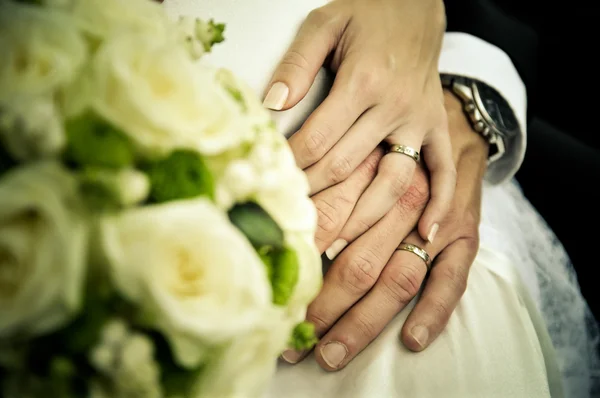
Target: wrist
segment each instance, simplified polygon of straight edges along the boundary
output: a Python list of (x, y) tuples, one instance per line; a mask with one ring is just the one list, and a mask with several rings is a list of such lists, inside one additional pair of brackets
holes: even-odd
[(453, 157), (456, 164), (460, 157), (467, 155), (482, 164), (487, 166), (487, 161), (489, 150), (489, 144), (486, 139), (473, 129), (464, 110), (461, 101), (450, 91), (444, 88), (444, 102), (448, 120), (448, 127), (452, 145)]

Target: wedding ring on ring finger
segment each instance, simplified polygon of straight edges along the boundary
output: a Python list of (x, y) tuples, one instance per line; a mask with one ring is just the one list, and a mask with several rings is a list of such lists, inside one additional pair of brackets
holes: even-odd
[(406, 242), (402, 242), (396, 250), (401, 250), (410, 252), (414, 254), (423, 260), (427, 268), (427, 272), (431, 271), (432, 265), (432, 260), (428, 253), (423, 249), (415, 245)]
[(389, 148), (387, 153), (396, 153), (408, 156), (414, 160), (418, 163), (420, 159), (420, 155), (418, 151), (412, 147), (404, 145), (398, 144), (392, 144)]

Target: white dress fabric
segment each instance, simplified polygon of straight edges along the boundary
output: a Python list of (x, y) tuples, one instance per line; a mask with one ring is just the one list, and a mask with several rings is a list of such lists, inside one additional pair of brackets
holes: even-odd
[[(600, 363), (598, 359), (598, 327), (579, 291), (574, 272), (565, 251), (552, 232), (522, 194), (515, 181), (498, 185), (485, 184), (482, 208), (481, 249), (470, 271), (468, 288), (445, 330), (426, 351), (416, 354), (405, 349), (397, 336), (414, 302), (399, 314), (373, 343), (344, 369), (334, 373), (323, 372), (311, 357), (294, 366), (281, 363), (267, 397), (351, 398), (390, 397), (594, 397), (600, 394)], [(295, 35), (297, 28), (310, 10), (325, 4), (324, 0), (167, 0), (164, 5), (172, 15), (190, 15), (227, 22), (226, 41), (215, 48), (207, 61), (230, 69), (245, 80), (261, 95), (278, 61)], [(526, 98), (523, 86), (507, 56), (498, 49), (480, 40), (464, 34), (447, 34), (440, 62), (440, 70), (479, 78), (497, 88), (507, 99), (522, 123), (525, 115)], [(285, 112), (273, 113), (281, 132), (292, 135), (326, 94), (332, 81), (322, 70), (306, 98), (297, 106)], [(504, 162), (491, 168), (486, 176), (488, 181), (497, 182), (512, 178), (521, 163), (525, 148), (524, 134), (518, 147)]]

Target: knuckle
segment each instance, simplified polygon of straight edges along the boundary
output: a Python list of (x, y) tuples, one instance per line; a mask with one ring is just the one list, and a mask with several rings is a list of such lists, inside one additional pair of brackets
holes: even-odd
[(447, 285), (449, 285), (454, 291), (459, 292), (461, 296), (466, 291), (468, 278), (468, 267), (462, 266), (452, 266), (444, 267), (440, 269), (442, 277), (447, 281)]
[(306, 153), (306, 156), (310, 162), (315, 162), (322, 158), (326, 152), (326, 135), (322, 132), (318, 130), (314, 130), (308, 134), (304, 141), (304, 149)]
[(328, 234), (333, 233), (338, 229), (338, 211), (328, 200), (321, 198), (313, 201), (316, 208), (318, 216), (317, 224), (319, 229)]
[(378, 333), (374, 320), (368, 315), (362, 312), (357, 315), (353, 316), (352, 323), (355, 327), (358, 332), (367, 338), (368, 341), (372, 340)]
[(296, 50), (291, 49), (286, 52), (281, 61), (281, 65), (290, 67), (294, 69), (298, 69), (305, 70), (309, 68), (309, 63), (306, 57), (300, 52)]
[(413, 182), (406, 191), (400, 198), (397, 204), (402, 210), (411, 212), (424, 210), (430, 198), (430, 192), (428, 183), (421, 173), (415, 173), (415, 177)]
[(437, 296), (431, 298), (431, 307), (433, 312), (443, 319), (448, 319), (451, 315), (453, 310), (451, 306), (448, 301), (441, 297)]
[(478, 231), (476, 231), (474, 235), (465, 239), (466, 247), (467, 250), (472, 253), (476, 253), (479, 249), (479, 242), (480, 244)]
[(474, 245), (478, 248), (479, 242), (479, 228), (480, 218), (478, 209), (469, 211), (456, 213), (453, 214), (453, 220), (456, 224), (461, 226), (461, 229), (463, 233), (463, 237), (468, 241), (467, 243), (470, 247)]
[(373, 152), (363, 161), (362, 166), (363, 173), (367, 176), (371, 177), (375, 175), (378, 169), (379, 164), (381, 157), (382, 152), (379, 148)]
[(327, 7), (321, 7), (312, 10), (308, 15), (306, 19), (308, 23), (309, 21), (314, 27), (321, 28), (326, 26), (332, 21), (332, 16)]
[(339, 268), (339, 279), (343, 287), (348, 290), (350, 294), (362, 294), (371, 288), (377, 280), (376, 269), (377, 256), (371, 251), (367, 251), (360, 253), (353, 253), (350, 261)]
[(410, 177), (405, 173), (400, 173), (394, 174), (390, 173), (386, 173), (385, 177), (389, 182), (389, 190), (391, 195), (395, 197), (400, 197), (404, 195), (410, 186)]
[(307, 322), (311, 323), (315, 326), (315, 330), (318, 335), (322, 335), (331, 327), (331, 323), (336, 320), (329, 321), (330, 317), (329, 317), (324, 313), (309, 306), (306, 318)]
[(328, 169), (328, 182), (335, 184), (341, 182), (348, 178), (352, 171), (351, 163), (347, 157), (343, 156), (339, 156), (332, 161), (330, 166)]
[(419, 271), (413, 266), (404, 265), (399, 269), (394, 269), (394, 267), (390, 267), (384, 271), (384, 273), (381, 278), (382, 283), (389, 293), (393, 300), (404, 305), (408, 304), (416, 295), (419, 291), (422, 283), (422, 278)]
[(371, 98), (377, 94), (382, 80), (380, 74), (376, 73), (374, 69), (365, 67), (357, 69), (354, 73), (352, 78), (353, 84), (353, 92), (362, 97), (367, 97)]
[(410, 115), (413, 110), (412, 105), (415, 101), (411, 101), (412, 96), (411, 96), (409, 91), (409, 87), (404, 87), (400, 90), (397, 90), (391, 97), (389, 102), (391, 107), (395, 110), (395, 112), (401, 111), (402, 116), (406, 117)]

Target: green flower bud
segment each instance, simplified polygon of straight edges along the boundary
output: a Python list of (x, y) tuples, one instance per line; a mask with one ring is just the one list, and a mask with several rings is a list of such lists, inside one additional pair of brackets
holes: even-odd
[(196, 28), (196, 36), (203, 45), (206, 52), (210, 52), (213, 45), (220, 43), (224, 41), (224, 37), (225, 23), (215, 23), (212, 19), (206, 22), (198, 18)]
[(311, 348), (318, 343), (318, 339), (315, 334), (315, 329), (313, 324), (306, 322), (300, 322), (294, 329), (291, 337), (289, 343), (289, 347), (297, 351), (307, 350)]
[(97, 166), (111, 168), (122, 168), (132, 165), (134, 161), (134, 153), (133, 146), (128, 137), (122, 132), (94, 115), (88, 113), (66, 122), (67, 142), (67, 150), (66, 155), (68, 160), (80, 166)]
[(215, 183), (212, 174), (200, 154), (190, 150), (175, 150), (167, 157), (150, 164), (146, 170), (150, 180), (151, 186), (150, 197), (153, 201), (159, 203), (174, 200), (191, 198), (201, 196), (207, 196), (212, 200), (214, 197)]

